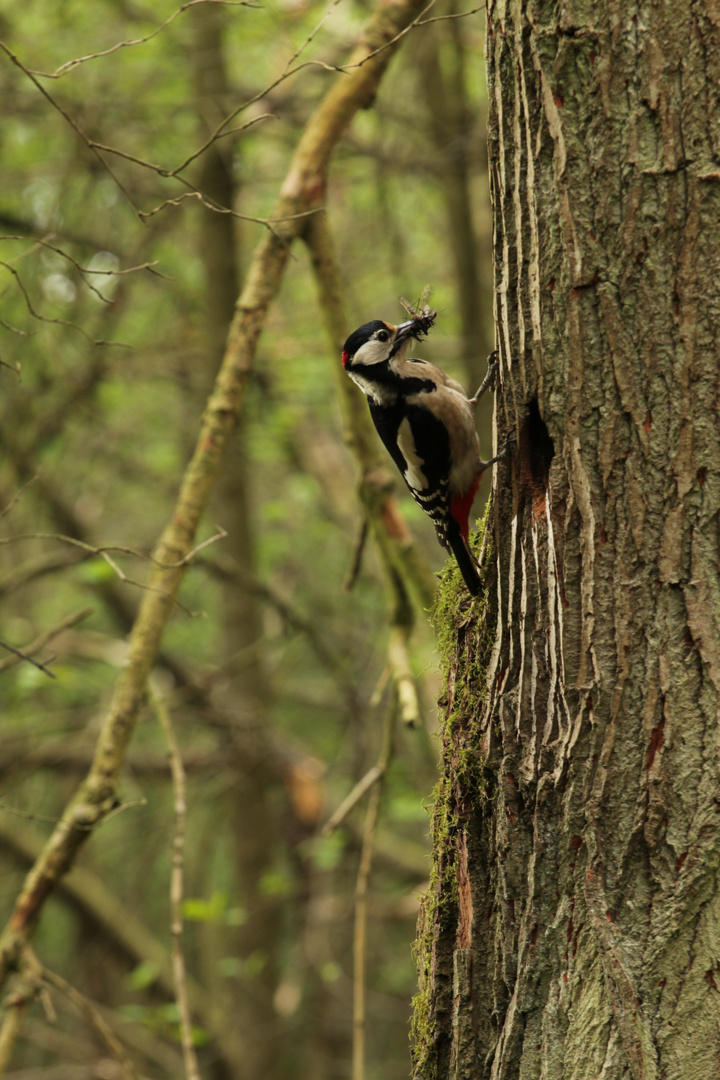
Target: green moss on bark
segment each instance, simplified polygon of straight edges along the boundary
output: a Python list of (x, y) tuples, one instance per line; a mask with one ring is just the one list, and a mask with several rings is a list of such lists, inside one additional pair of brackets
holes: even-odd
[(445, 713), (442, 722), (442, 772), (435, 789), (432, 824), (433, 862), (428, 888), (422, 899), (415, 950), (420, 986), (414, 1001), (411, 1036), (414, 1078), (434, 1080), (442, 1070), (443, 1057), (449, 1053), (451, 1036), (454, 956), (457, 947), (459, 842), (472, 807), (482, 806), (493, 790), (492, 777), (478, 743), (479, 719), (485, 695), (485, 680), (492, 641), (493, 588), (487, 586), (495, 565), (490, 544), (482, 544), (490, 511), (489, 504), (475, 536), (476, 550), (483, 550), (480, 572), (483, 588), (480, 595), (471, 601), (455, 564), (450, 561), (443, 574), (432, 617), (446, 690), (438, 703)]

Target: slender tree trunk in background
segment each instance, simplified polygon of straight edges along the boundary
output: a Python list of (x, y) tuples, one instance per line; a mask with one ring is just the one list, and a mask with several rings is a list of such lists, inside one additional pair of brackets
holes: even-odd
[[(473, 166), (472, 157), (478, 152), (473, 139), (475, 128), (482, 130), (485, 123), (474, 118), (470, 108), (465, 72), (467, 58), (463, 42), (455, 24), (451, 22), (446, 30), (443, 53), (438, 50), (438, 31), (426, 32), (422, 46), (418, 73), (420, 89), (426, 104), (431, 136), (436, 152), (435, 164), (440, 170), (440, 179), (457, 285), (457, 298), (462, 330), (462, 359), (467, 369), (469, 381), (478, 385), (484, 373), (484, 360), (492, 346), (490, 282), (481, 280), (478, 244), (473, 214), (471, 183)], [(443, 66), (441, 57), (446, 50), (450, 55), (450, 62)]]
[[(459, 20), (450, 20), (444, 26), (443, 49), (437, 47), (442, 28), (434, 26), (425, 32), (419, 51), (419, 87), (426, 106), (431, 136), (436, 152), (435, 165), (440, 169), (440, 187), (445, 209), (450, 247), (454, 264), (457, 301), (461, 325), (461, 350), (458, 359), (462, 359), (468, 391), (474, 393), (486, 372), (486, 359), (493, 346), (492, 319), (492, 283), (482, 271), (489, 261), (482, 258), (478, 222), (486, 222), (488, 246), (490, 222), (485, 214), (473, 214), (473, 173), (478, 171), (472, 160), (478, 155), (477, 134), (485, 128), (485, 116), (473, 118), (467, 86), (466, 69), (468, 59)], [(489, 457), (491, 448), (492, 398), (488, 395), (481, 401), (478, 412), (478, 426), (483, 456)]]
[[(222, 652), (230, 669), (224, 689), (224, 704), (239, 726), (234, 738), (237, 752), (229, 755), (229, 765), (235, 760), (238, 770), (230, 802), (235, 849), (238, 898), (248, 918), (235, 934), (235, 946), (228, 947), (228, 928), (221, 928), (217, 945), (206, 953), (216, 969), (205, 973), (209, 985), (224, 989), (225, 1004), (243, 1047), (241, 1071), (242, 1080), (261, 1080), (277, 1073), (278, 1045), (273, 995), (277, 979), (276, 954), (279, 942), (275, 905), (262, 893), (261, 881), (273, 865), (280, 832), (272, 798), (277, 782), (276, 773), (257, 764), (263, 755), (256, 755), (249, 770), (247, 755), (242, 752), (243, 726), (262, 731), (268, 723), (269, 691), (261, 656), (262, 617), (256, 592), (231, 579), (223, 584)], [(205, 270), (205, 353), (208, 365), (202, 397), (208, 394), (223, 356), (238, 294), (238, 223), (228, 214), (204, 212), (200, 235), (200, 253)], [(228, 534), (222, 552), (237, 566), (240, 580), (251, 581), (255, 578), (255, 545), (248, 475), (245, 431), (241, 419), (229, 445), (220, 475), (215, 513)], [(223, 47), (225, 13), (220, 5), (208, 4), (191, 9), (194, 31), (194, 70), (202, 139), (206, 139), (229, 111), (229, 93)], [(236, 191), (231, 140), (216, 141), (203, 155), (198, 186), (212, 200), (225, 207), (234, 207)], [(229, 979), (221, 971), (220, 960), (237, 948), (241, 961), (251, 958), (246, 977)]]
[(503, 370), (497, 401), (499, 429), (518, 428), (518, 446), (510, 466), (499, 470), (484, 554), (487, 595), (468, 612), (466, 598), (445, 597), (439, 613), (446, 639), (453, 624), (442, 781), (435, 816), (436, 866), (421, 932), (421, 987), (415, 1022), (415, 1076), (561, 1080), (679, 1080), (720, 1076), (720, 781), (718, 760), (720, 685), (720, 587), (718, 580), (720, 337), (720, 114), (716, 74), (720, 67), (720, 16), (714, 3), (563, 4), (542, 0), (528, 7), (498, 2), (489, 5), (490, 158), (495, 220), (496, 317)]

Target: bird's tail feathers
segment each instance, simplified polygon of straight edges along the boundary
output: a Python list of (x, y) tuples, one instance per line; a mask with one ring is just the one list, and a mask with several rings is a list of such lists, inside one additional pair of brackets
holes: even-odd
[(476, 561), (467, 543), (462, 536), (459, 529), (450, 529), (447, 535), (448, 545), (456, 560), (465, 583), (472, 596), (480, 595), (481, 583), (477, 568)]

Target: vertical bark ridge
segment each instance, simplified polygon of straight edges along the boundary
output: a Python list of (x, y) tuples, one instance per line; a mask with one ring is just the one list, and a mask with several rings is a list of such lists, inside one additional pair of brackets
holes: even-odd
[[(537, 1080), (670, 1080), (720, 1075), (720, 741), (720, 473), (720, 233), (720, 92), (713, 74), (720, 64), (720, 21), (712, 3), (679, 3), (495, 0), (488, 8), (489, 146), (494, 212), (496, 319), (502, 371), (496, 421), (500, 433), (515, 425), (519, 440), (511, 469), (499, 468), (483, 563), (488, 592), (479, 608), (453, 617), (459, 636), (450, 654), (454, 689), (444, 728), (443, 831), (435, 831), (443, 869), (436, 877), (434, 952), (436, 969), (452, 972), (451, 990), (429, 989), (416, 1052), (416, 1076)], [(474, 751), (476, 770), (462, 768)]]

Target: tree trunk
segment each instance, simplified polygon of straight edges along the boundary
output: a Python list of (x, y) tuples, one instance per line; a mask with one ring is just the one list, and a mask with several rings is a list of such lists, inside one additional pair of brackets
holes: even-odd
[(437, 615), (449, 670), (443, 772), (435, 812), (435, 870), (420, 929), (421, 983), (415, 1018), (416, 1077), (674, 1080), (720, 1076), (719, 702), (720, 686), (720, 586), (718, 580), (720, 287), (720, 119), (716, 73), (720, 68), (720, 14), (715, 3), (562, 4), (541, 0), (529, 6), (489, 4), (490, 161), (495, 221), (496, 318), (502, 367), (496, 414), (500, 432), (515, 425), (519, 437), (511, 463), (499, 469), (482, 552), (487, 594), (472, 607), (446, 584)]

